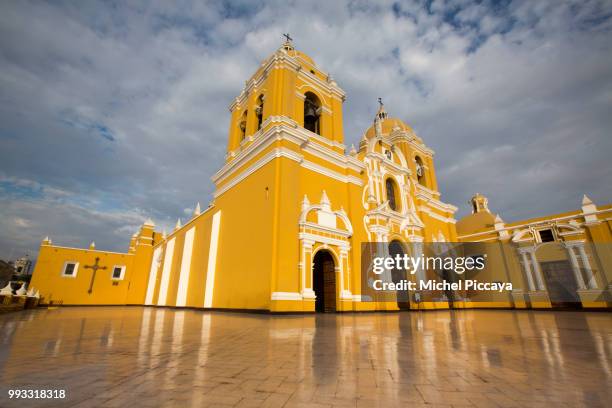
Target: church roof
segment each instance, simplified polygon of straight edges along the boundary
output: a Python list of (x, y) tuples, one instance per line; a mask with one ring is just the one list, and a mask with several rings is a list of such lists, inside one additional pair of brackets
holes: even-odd
[(291, 56), (294, 57), (298, 57), (305, 61), (314, 67), (316, 66), (316, 65), (313, 59), (309, 56), (303, 52), (295, 49), (286, 52)]
[(292, 40), (289, 36), (288, 38), (281, 47), (288, 55), (292, 57), (296, 57), (300, 58), (315, 68), (316, 65), (313, 59), (309, 56), (301, 51), (297, 50), (293, 45)]

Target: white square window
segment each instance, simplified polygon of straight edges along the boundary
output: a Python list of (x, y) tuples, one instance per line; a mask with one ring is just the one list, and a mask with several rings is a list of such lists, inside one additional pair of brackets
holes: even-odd
[(115, 265), (112, 270), (111, 279), (114, 280), (124, 280), (125, 268), (127, 268), (123, 265)]
[(66, 261), (64, 264), (62, 271), (62, 277), (66, 277), (75, 278), (77, 274), (78, 270), (79, 263), (75, 261)]

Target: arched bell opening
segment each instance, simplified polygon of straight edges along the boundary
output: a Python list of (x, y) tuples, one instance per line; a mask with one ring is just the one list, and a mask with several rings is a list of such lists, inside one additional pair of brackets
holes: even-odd
[(257, 123), (257, 129), (255, 130), (259, 131), (261, 129), (263, 121), (264, 98), (264, 97), (265, 96), (261, 95), (257, 98), (257, 99), (255, 111), (256, 115)]
[(424, 186), (427, 187), (426, 177), (425, 172), (425, 168), (422, 160), (419, 156), (415, 156), (415, 163), (417, 180), (419, 184)]
[(312, 132), (321, 135), (321, 111), (322, 111), (320, 99), (312, 92), (308, 92), (305, 94), (304, 107), (304, 128)]
[(238, 127), (239, 125), (240, 142), (242, 142), (246, 137), (246, 132), (247, 122), (248, 112), (244, 111), (239, 122)]

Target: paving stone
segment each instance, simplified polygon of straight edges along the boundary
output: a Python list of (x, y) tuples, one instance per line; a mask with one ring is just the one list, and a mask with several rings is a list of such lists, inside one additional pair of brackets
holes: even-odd
[[(606, 406), (612, 398), (612, 347), (601, 347), (601, 340), (612, 337), (612, 314), (585, 312), (552, 312), (474, 310), (454, 311), (275, 316), (135, 307), (65, 307), (52, 310), (41, 309), (0, 315), (0, 407), (209, 407), (387, 407), (392, 406), (431, 407), (543, 407)], [(8, 400), (8, 389), (43, 389), (66, 390), (67, 398), (63, 400)], [(180, 314), (183, 323), (178, 332), (173, 321)]]

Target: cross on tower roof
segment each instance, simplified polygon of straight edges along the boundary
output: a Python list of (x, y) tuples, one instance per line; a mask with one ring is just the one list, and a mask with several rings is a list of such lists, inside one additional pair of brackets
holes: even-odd
[(291, 42), (293, 40), (291, 36), (290, 37), (289, 33), (284, 33), (283, 35), (286, 39), (287, 42)]
[(378, 101), (381, 106), (383, 105), (382, 98), (380, 97), (378, 97)]

